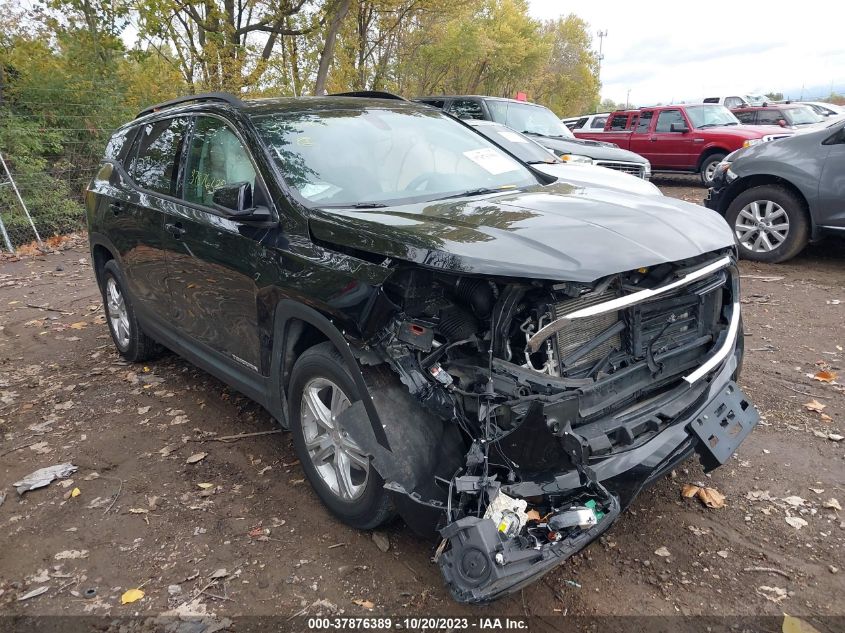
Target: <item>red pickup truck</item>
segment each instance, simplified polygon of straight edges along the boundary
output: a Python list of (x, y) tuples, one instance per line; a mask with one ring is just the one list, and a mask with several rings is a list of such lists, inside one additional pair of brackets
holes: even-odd
[(715, 104), (686, 104), (643, 108), (614, 112), (608, 119), (603, 131), (575, 130), (575, 137), (615, 143), (620, 147), (641, 155), (649, 160), (654, 171), (689, 173), (700, 173), (703, 185), (710, 187), (717, 164), (732, 151), (758, 143), (791, 135), (792, 131), (780, 130), (773, 132), (772, 127), (743, 125), (725, 106)]

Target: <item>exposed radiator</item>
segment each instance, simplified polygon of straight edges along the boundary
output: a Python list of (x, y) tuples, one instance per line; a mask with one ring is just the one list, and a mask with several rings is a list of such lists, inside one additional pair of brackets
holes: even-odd
[[(594, 316), (577, 319), (570, 322), (556, 335), (559, 359), (562, 361), (572, 354), (575, 350), (592, 341), (603, 332), (609, 329), (620, 320), (619, 312), (611, 312)], [(555, 318), (559, 318), (571, 312), (616, 298), (618, 294), (612, 291), (607, 291), (601, 294), (572, 299), (557, 303), (554, 307)], [(616, 334), (579, 358), (575, 359), (568, 365), (567, 369), (593, 364), (605, 356), (613, 349), (622, 350), (622, 338), (620, 332)]]

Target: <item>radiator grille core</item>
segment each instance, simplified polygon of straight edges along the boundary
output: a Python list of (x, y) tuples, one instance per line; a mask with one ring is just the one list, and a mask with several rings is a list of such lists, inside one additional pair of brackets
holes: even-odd
[[(566, 323), (565, 327), (556, 334), (559, 359), (563, 361), (574, 351), (593, 340), (599, 335), (620, 320), (619, 312), (610, 312), (594, 316), (575, 319)], [(598, 295), (590, 295), (586, 297), (571, 299), (555, 304), (554, 309), (556, 319), (578, 310), (614, 299), (619, 295), (612, 291), (607, 291)], [(596, 363), (614, 349), (621, 350), (623, 345), (621, 334), (618, 333), (594, 349), (573, 361), (567, 369)]]

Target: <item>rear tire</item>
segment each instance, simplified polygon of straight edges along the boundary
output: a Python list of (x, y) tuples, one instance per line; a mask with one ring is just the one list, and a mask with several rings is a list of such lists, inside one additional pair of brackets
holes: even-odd
[(133, 304), (125, 288), (124, 278), (120, 269), (115, 260), (110, 260), (104, 265), (102, 279), (102, 290), (104, 309), (109, 330), (116, 347), (121, 356), (131, 362), (141, 362), (149, 360), (159, 355), (163, 349), (155, 341), (144, 333), (137, 319)]
[(751, 188), (737, 196), (728, 207), (725, 218), (734, 231), (740, 256), (750, 260), (769, 263), (780, 263), (795, 257), (806, 245), (809, 240), (810, 226), (804, 202), (790, 190), (778, 185), (763, 185)]
[(722, 153), (715, 153), (706, 157), (701, 165), (700, 174), (702, 185), (707, 188), (711, 187), (713, 183), (713, 178), (717, 165), (725, 158), (726, 154)]
[(296, 362), (291, 374), (288, 394), (290, 428), (296, 453), (308, 479), (319, 498), (332, 514), (349, 526), (364, 530), (375, 528), (391, 519), (394, 512), (389, 494), (384, 488), (384, 481), (372, 465), (370, 459), (354, 442), (336, 422), (335, 417), (352, 403), (362, 398), (343, 358), (331, 343), (325, 342), (306, 350)]

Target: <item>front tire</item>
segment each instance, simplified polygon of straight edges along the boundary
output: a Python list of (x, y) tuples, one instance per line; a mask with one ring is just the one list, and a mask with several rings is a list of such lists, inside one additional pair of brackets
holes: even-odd
[(122, 273), (115, 260), (108, 260), (103, 268), (102, 287), (103, 301), (107, 323), (114, 343), (121, 356), (131, 362), (142, 362), (156, 357), (161, 351), (161, 347), (151, 338), (144, 333), (138, 322), (133, 304), (125, 289), (126, 287)]
[(701, 166), (700, 173), (701, 182), (704, 187), (708, 188), (713, 185), (713, 177), (715, 176), (716, 168), (721, 161), (725, 158), (726, 154), (722, 153), (715, 153), (706, 157)]
[(741, 257), (755, 261), (770, 263), (780, 263), (795, 257), (806, 245), (809, 239), (809, 223), (804, 203), (794, 193), (778, 185), (763, 185), (751, 188), (737, 196), (730, 205), (725, 215), (726, 220), (733, 229)]
[(349, 526), (359, 529), (373, 529), (391, 519), (394, 513), (389, 494), (384, 488), (384, 481), (372, 465), (367, 455), (349, 436), (337, 421), (337, 416), (361, 397), (343, 358), (331, 343), (326, 342), (310, 348), (299, 357), (292, 371), (288, 395), (290, 425), (295, 450), (308, 480), (323, 503), (336, 517)]

